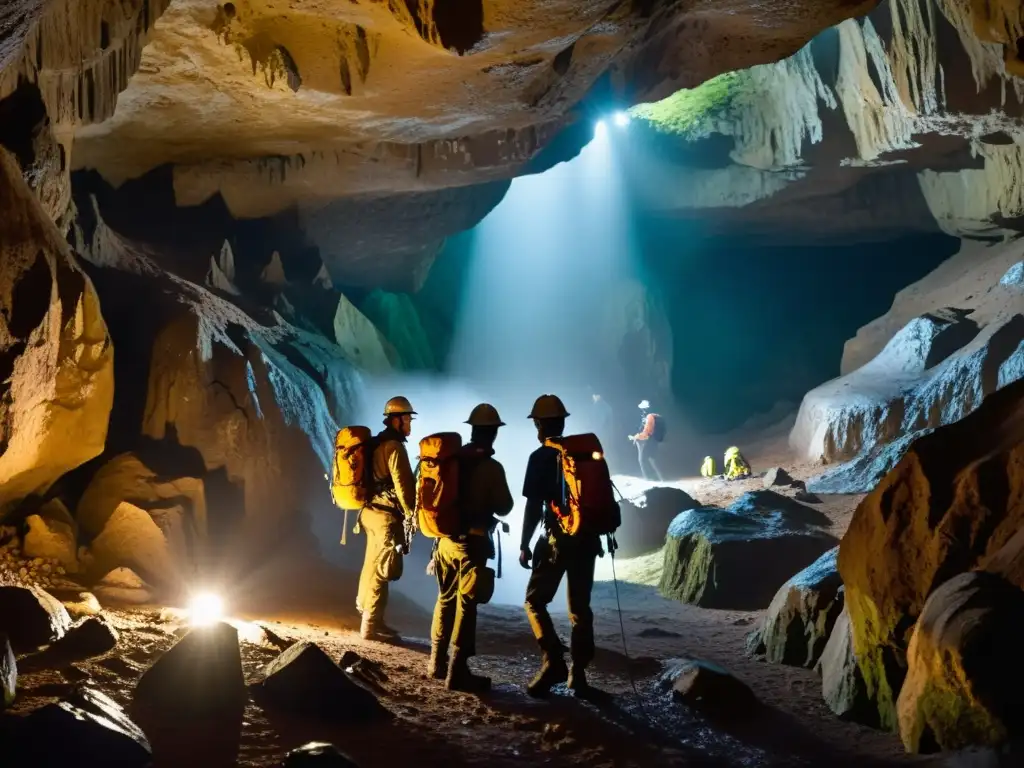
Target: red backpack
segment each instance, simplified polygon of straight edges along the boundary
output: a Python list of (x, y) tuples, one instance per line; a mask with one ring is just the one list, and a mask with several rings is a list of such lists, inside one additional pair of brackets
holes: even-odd
[(563, 493), (563, 498), (553, 500), (552, 509), (563, 532), (569, 535), (589, 534), (602, 535), (614, 533), (621, 524), (621, 514), (619, 505), (615, 498), (610, 474), (601, 443), (595, 434), (578, 435), (547, 439), (544, 444), (559, 451)]
[(420, 531), (429, 538), (453, 537), (462, 533), (459, 503), (460, 469), (460, 457), (462, 453), (462, 437), (458, 432), (432, 434), (420, 440), (419, 472), (417, 482), (417, 514)]

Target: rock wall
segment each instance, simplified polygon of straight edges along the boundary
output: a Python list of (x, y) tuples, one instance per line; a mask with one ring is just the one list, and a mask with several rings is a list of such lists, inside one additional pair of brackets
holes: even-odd
[(114, 391), (113, 349), (93, 284), (78, 267), (68, 247), (24, 179), (14, 158), (0, 147), (0, 198), (5, 202), (0, 224), (0, 519), (27, 496), (46, 492), (59, 477), (103, 452)]

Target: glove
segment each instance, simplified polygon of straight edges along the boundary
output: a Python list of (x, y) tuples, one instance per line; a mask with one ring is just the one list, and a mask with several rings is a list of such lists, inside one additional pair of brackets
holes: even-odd
[(525, 569), (531, 569), (530, 562), (532, 558), (532, 551), (527, 547), (521, 548), (519, 559), (520, 565)]

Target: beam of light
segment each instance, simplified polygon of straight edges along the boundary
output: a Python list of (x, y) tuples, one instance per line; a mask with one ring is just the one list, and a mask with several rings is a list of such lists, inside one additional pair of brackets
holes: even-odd
[(614, 122), (617, 127), (623, 128), (628, 126), (630, 122), (630, 116), (624, 111), (619, 111), (614, 114), (613, 119)]
[(605, 120), (601, 119), (595, 123), (595, 128), (594, 133), (595, 139), (600, 139), (604, 138), (607, 134), (607, 124)]
[(222, 599), (218, 595), (208, 592), (204, 592), (193, 597), (188, 606), (188, 617), (190, 625), (194, 627), (210, 626), (222, 620), (224, 613), (224, 607)]

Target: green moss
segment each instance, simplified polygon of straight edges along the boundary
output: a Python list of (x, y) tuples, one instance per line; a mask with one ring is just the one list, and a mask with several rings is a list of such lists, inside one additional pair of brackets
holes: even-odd
[(658, 102), (637, 105), (630, 110), (631, 116), (644, 120), (660, 132), (682, 135), (688, 138), (698, 138), (711, 132), (713, 121), (727, 110), (742, 84), (742, 72), (728, 72), (713, 78), (692, 89), (683, 89)]

